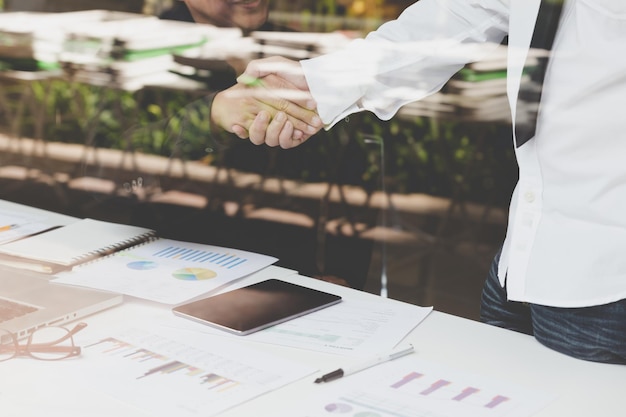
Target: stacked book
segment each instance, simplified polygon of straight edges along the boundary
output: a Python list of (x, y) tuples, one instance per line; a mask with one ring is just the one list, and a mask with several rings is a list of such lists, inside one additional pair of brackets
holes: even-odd
[[(441, 91), (422, 100), (407, 105), (402, 108), (400, 114), (405, 117), (412, 117), (416, 116), (446, 118), (461, 121), (468, 121), (501, 122), (510, 123), (511, 117), (507, 95), (507, 46), (501, 45), (495, 51), (479, 61), (468, 64), (450, 79)], [(531, 56), (522, 76), (522, 83), (533, 86), (530, 74), (543, 54), (542, 50), (531, 50)], [(528, 108), (522, 108), (517, 111), (533, 111), (530, 99)]]
[(61, 66), (69, 79), (94, 85), (105, 85), (130, 90), (136, 90), (155, 79), (170, 74), (175, 65), (173, 55), (184, 51), (198, 49), (217, 34), (214, 26), (166, 20), (138, 15), (133, 19), (75, 25), (68, 31), (64, 49), (60, 59)]
[(343, 47), (351, 40), (359, 35), (355, 32), (338, 32), (321, 33), (315, 32), (254, 32), (251, 36), (256, 45), (256, 52), (258, 56), (282, 56), (293, 59), (305, 59), (332, 52)]
[(103, 21), (128, 19), (135, 16), (133, 14), (100, 10), (57, 13), (25, 12), (9, 12), (0, 14), (0, 64), (2, 69), (28, 71), (59, 69), (59, 56), (64, 52), (67, 28), (77, 24), (90, 24)]
[(175, 54), (175, 60), (179, 63), (193, 69), (199, 78), (203, 77), (209, 85), (211, 76), (221, 73), (241, 73), (249, 61), (266, 56), (280, 56), (297, 60), (309, 58), (332, 51), (343, 46), (353, 38), (350, 34), (341, 32), (325, 33), (285, 32), (256, 31), (244, 37), (239, 30), (223, 29), (221, 35), (198, 50)]

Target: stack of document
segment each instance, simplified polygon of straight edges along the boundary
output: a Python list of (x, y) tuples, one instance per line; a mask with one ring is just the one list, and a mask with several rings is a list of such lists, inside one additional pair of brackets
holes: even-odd
[(5, 69), (22, 70), (46, 70), (59, 68), (59, 57), (64, 49), (67, 28), (82, 23), (90, 24), (94, 22), (126, 19), (132, 17), (134, 14), (101, 10), (58, 13), (26, 12), (12, 12), (0, 14), (0, 59)]
[(250, 35), (258, 46), (257, 50), (260, 55), (265, 56), (282, 56), (293, 59), (305, 59), (332, 52), (343, 47), (355, 37), (344, 32), (319, 33), (315, 32), (254, 32)]
[(139, 88), (152, 77), (168, 73), (174, 65), (173, 54), (186, 50), (200, 48), (214, 35), (213, 26), (159, 19), (140, 15), (132, 19), (75, 25), (67, 32), (67, 40), (60, 60), (63, 70), (70, 79), (95, 85), (106, 85), (131, 90)]
[[(405, 117), (423, 116), (428, 117), (439, 117), (461, 121), (475, 121), (492, 122), (496, 121), (509, 122), (511, 118), (509, 108), (506, 88), (507, 84), (507, 46), (501, 45), (479, 61), (468, 64), (453, 77), (444, 87), (441, 91), (420, 101), (408, 104), (402, 108), (400, 114)], [(531, 83), (530, 74), (539, 62), (539, 58), (546, 52), (542, 50), (530, 50), (531, 56), (527, 63), (522, 80), (524, 84)], [(522, 112), (527, 109), (517, 109)]]
[(254, 59), (272, 56), (280, 56), (297, 60), (309, 58), (332, 51), (343, 46), (353, 38), (349, 34), (337, 32), (333, 33), (274, 32), (261, 31), (253, 32), (248, 36), (242, 36), (241, 30), (223, 28), (218, 35), (198, 50), (186, 51), (175, 55), (175, 61), (180, 65), (178, 72), (202, 81), (208, 85), (220, 88), (220, 75), (226, 74), (227, 83), (231, 82), (229, 75), (243, 72), (247, 64)]

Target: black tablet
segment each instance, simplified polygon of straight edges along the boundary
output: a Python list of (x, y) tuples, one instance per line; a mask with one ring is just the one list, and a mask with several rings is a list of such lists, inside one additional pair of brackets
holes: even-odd
[(341, 301), (340, 296), (305, 287), (276, 279), (270, 279), (252, 285), (178, 306), (173, 309), (174, 314), (194, 320), (225, 331), (240, 335), (245, 335), (335, 304)]

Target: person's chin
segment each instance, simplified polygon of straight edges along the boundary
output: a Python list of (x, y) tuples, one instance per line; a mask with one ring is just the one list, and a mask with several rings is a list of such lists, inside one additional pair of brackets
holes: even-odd
[(234, 25), (244, 30), (251, 31), (257, 29), (267, 22), (267, 13), (255, 13), (253, 14), (234, 16), (233, 21)]

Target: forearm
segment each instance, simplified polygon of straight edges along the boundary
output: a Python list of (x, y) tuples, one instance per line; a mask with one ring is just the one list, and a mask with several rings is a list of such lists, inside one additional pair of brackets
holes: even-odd
[(507, 0), (480, 1), (464, 0), (422, 0), (410, 7), (396, 20), (386, 23), (363, 39), (352, 42), (348, 47), (334, 53), (301, 62), (310, 90), (318, 105), (318, 112), (328, 128), (349, 114), (366, 110), (371, 111), (384, 120), (391, 118), (404, 104), (421, 99), (439, 90), (464, 64), (480, 58), (488, 49), (479, 46), (486, 42), (498, 45), (508, 29), (508, 17), (509, 5)]

